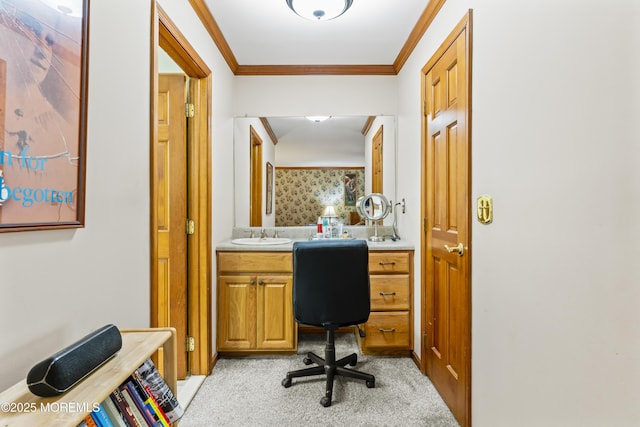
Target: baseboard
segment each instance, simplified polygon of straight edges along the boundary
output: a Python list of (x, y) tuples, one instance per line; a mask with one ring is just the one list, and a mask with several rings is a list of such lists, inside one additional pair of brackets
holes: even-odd
[(209, 364), (208, 374), (206, 375), (210, 375), (215, 365), (219, 359), (219, 354), (217, 351), (211, 358)]
[(427, 375), (426, 374), (423, 370), (421, 364), (421, 360), (419, 356), (414, 352), (416, 351), (411, 351), (411, 355), (410, 353), (411, 358), (414, 362), (419, 370), (421, 371), (423, 375)]

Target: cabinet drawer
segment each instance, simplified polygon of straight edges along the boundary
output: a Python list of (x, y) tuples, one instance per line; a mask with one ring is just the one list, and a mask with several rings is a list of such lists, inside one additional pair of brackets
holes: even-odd
[(409, 310), (410, 306), (410, 284), (409, 275), (374, 275), (370, 277), (371, 311), (382, 311)]
[(288, 252), (217, 252), (217, 267), (219, 272), (246, 272), (267, 273), (276, 272), (292, 272), (292, 255)]
[(371, 251), (369, 254), (369, 271), (371, 274), (382, 273), (409, 273), (409, 253), (405, 252), (379, 252)]
[(365, 342), (367, 348), (390, 348), (409, 347), (410, 343), (409, 328), (409, 312), (371, 312), (369, 319), (365, 324), (365, 331), (366, 335)]

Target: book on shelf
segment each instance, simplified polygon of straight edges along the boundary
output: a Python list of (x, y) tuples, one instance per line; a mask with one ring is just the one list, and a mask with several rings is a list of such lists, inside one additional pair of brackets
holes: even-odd
[(166, 417), (166, 415), (158, 405), (157, 407), (157, 403), (153, 397), (154, 396), (150, 396), (148, 400), (144, 402), (149, 407), (151, 411), (156, 413), (158, 417), (158, 427), (170, 427), (171, 424)]
[(149, 387), (145, 386), (140, 373), (136, 370), (131, 374), (130, 381), (132, 383), (135, 390), (142, 400), (142, 404), (146, 406), (153, 417), (155, 424), (160, 427), (169, 427), (169, 423), (166, 419), (166, 414), (158, 406), (154, 404), (155, 399)]
[(135, 404), (149, 426), (156, 427), (158, 422), (145, 404), (139, 390), (135, 386), (133, 381), (130, 379), (126, 381), (123, 387), (123, 392), (125, 388), (131, 396)]
[(125, 421), (124, 416), (116, 406), (111, 397), (109, 397), (103, 401), (102, 404), (106, 414), (109, 418), (114, 426), (115, 427), (129, 427)]
[(170, 423), (178, 421), (184, 415), (184, 410), (173, 393), (170, 388), (153, 363), (151, 359), (147, 359), (137, 370), (144, 386), (148, 388), (155, 399), (158, 405), (163, 411)]
[(114, 425), (109, 418), (106, 413), (101, 403), (91, 413), (92, 418), (97, 425), (97, 427), (114, 427)]
[(123, 384), (120, 388), (120, 390), (132, 411), (133, 412), (138, 424), (142, 427), (151, 427), (152, 425), (147, 420), (145, 416), (141, 411), (139, 407), (136, 403), (128, 388)]
[(133, 410), (130, 406), (127, 400), (124, 395), (120, 389), (117, 389), (112, 392), (111, 397), (116, 406), (120, 411), (124, 418), (128, 426), (133, 427), (146, 427), (146, 423), (142, 425), (140, 421), (136, 416)]
[(89, 414), (78, 427), (169, 427), (183, 416), (184, 410), (172, 391), (151, 360), (149, 358), (116, 389), (110, 395), (107, 399), (100, 404), (97, 410)]
[(87, 427), (98, 427), (96, 422), (91, 414), (90, 414), (86, 416), (83, 422), (84, 422)]

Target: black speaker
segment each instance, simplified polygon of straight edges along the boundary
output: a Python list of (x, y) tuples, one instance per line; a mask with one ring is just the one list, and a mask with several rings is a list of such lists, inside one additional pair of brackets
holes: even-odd
[(59, 395), (67, 391), (103, 364), (120, 350), (122, 346), (122, 338), (120, 332), (116, 326), (109, 324), (95, 331), (32, 367), (28, 374), (26, 379), (29, 390), (36, 395), (44, 397), (50, 397)]

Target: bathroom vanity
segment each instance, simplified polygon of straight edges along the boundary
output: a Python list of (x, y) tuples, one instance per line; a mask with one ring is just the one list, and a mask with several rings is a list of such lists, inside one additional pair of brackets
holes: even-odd
[[(298, 326), (293, 317), (292, 306), (292, 245), (295, 240), (307, 240), (302, 237), (293, 237), (289, 243), (277, 244), (234, 244), (229, 240), (218, 245), (216, 249), (217, 263), (217, 351), (222, 354), (279, 353), (294, 353), (297, 349)], [(371, 294), (371, 312), (368, 322), (359, 326), (365, 337), (353, 328), (364, 354), (409, 355), (413, 347), (413, 291), (413, 245), (406, 241), (369, 242), (369, 263)]]

